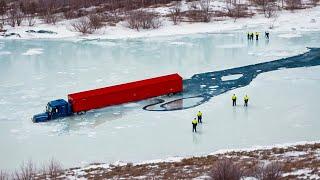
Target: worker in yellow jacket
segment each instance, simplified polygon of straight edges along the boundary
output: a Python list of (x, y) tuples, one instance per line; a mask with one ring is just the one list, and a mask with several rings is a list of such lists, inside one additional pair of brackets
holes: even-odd
[(202, 112), (200, 111), (199, 110), (197, 114), (198, 122), (198, 123), (202, 123)]
[(248, 95), (245, 95), (244, 98), (244, 106), (248, 106), (248, 103), (249, 99)]
[(236, 106), (236, 102), (237, 98), (235, 94), (233, 94), (232, 99), (231, 97), (233, 104), (233, 106)]
[(196, 128), (198, 123), (198, 122), (195, 117), (192, 121), (193, 129), (192, 131), (195, 132), (197, 132)]
[(255, 33), (256, 39), (257, 40), (259, 40), (259, 33), (257, 32)]

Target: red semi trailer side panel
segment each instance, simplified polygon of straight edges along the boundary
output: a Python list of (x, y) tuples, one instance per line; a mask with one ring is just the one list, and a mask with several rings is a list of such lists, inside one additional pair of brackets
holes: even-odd
[(167, 94), (181, 92), (183, 89), (182, 77), (177, 74), (168, 75), (144, 80), (107, 87), (86, 91), (70, 94), (68, 96), (68, 101), (72, 104), (72, 108), (73, 112), (77, 112), (86, 111), (93, 109), (130, 102), (136, 101)]

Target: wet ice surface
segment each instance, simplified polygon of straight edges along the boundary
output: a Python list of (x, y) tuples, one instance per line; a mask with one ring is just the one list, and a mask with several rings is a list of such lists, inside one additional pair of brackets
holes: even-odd
[[(0, 168), (14, 168), (23, 160), (31, 158), (36, 161), (44, 161), (53, 156), (67, 166), (72, 166), (91, 162), (138, 161), (176, 156), (204, 154), (220, 149), (248, 147), (255, 145), (265, 145), (306, 140), (318, 140), (320, 136), (318, 129), (319, 125), (316, 103), (320, 101), (318, 94), (320, 89), (319, 66), (315, 67), (273, 71), (261, 74), (248, 86), (222, 94), (197, 107), (186, 110), (167, 112), (146, 111), (141, 108), (158, 100), (156, 99), (91, 111), (82, 116), (77, 116), (43, 124), (33, 124), (30, 120), (33, 114), (43, 111), (48, 100), (63, 98), (69, 93), (177, 72), (187, 79), (196, 74), (221, 70), (269, 61), (305, 52), (307, 47), (319, 47), (320, 33), (301, 34), (301, 37), (289, 37), (288, 33), (274, 35), (269, 42), (264, 40), (248, 43), (245, 36), (235, 32), (234, 37), (227, 34), (214, 34), (121, 40), (102, 40), (74, 42), (37, 40), (21, 41), (1, 41), (0, 48), (0, 142), (1, 143)], [(202, 110), (204, 114), (204, 124), (200, 126), (198, 134), (191, 134), (191, 121), (198, 110)], [(182, 104), (188, 106), (202, 100), (200, 96), (165, 105), (173, 108)], [(235, 108), (230, 107), (230, 96), (234, 93), (238, 94), (239, 106)], [(241, 104), (243, 94), (248, 94), (250, 98), (249, 107), (245, 109)], [(206, 85), (201, 88), (215, 89), (219, 87)], [(22, 55), (29, 51), (28, 55)]]

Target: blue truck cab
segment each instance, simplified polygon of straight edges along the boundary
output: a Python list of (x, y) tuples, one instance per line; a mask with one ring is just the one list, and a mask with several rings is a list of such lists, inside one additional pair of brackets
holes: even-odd
[(63, 99), (57, 99), (59, 100), (49, 101), (46, 107), (46, 111), (43, 113), (38, 114), (33, 116), (32, 122), (36, 123), (49, 121), (51, 120), (64, 117), (69, 116), (73, 114), (71, 106), (72, 105)]

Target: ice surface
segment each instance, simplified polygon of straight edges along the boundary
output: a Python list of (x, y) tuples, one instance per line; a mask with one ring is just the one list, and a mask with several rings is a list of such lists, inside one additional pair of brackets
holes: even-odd
[(3, 55), (10, 55), (12, 53), (8, 51), (0, 51), (0, 56)]
[[(213, 98), (208, 102), (192, 109), (168, 112), (158, 112), (146, 111), (141, 108), (151, 101), (138, 102), (91, 111), (83, 115), (40, 124), (33, 124), (30, 119), (35, 114), (43, 111), (48, 101), (59, 98), (65, 98), (69, 93), (178, 72), (186, 79), (197, 73), (221, 70), (273, 60), (305, 52), (307, 47), (319, 47), (320, 38), (319, 33), (304, 33), (301, 38), (281, 38), (276, 34), (272, 34), (270, 41), (248, 42), (244, 32), (235, 32), (232, 37), (228, 34), (198, 34), (187, 36), (163, 37), (120, 40), (99, 40), (74, 42), (70, 41), (35, 40), (3, 41), (2, 51), (12, 52), (0, 58), (0, 141), (1, 145), (0, 168), (14, 169), (23, 160), (32, 159), (40, 163), (54, 157), (68, 167), (91, 162), (140, 161), (155, 159), (164, 159), (168, 157), (206, 154), (221, 149), (253, 147), (251, 146), (301, 141), (319, 140), (320, 136), (317, 104), (320, 100), (316, 94), (320, 91), (319, 75), (320, 67), (284, 69), (261, 74), (247, 86)], [(191, 134), (191, 121), (199, 110), (203, 112), (203, 124), (198, 127), (199, 133)], [(27, 50), (41, 48), (42, 55), (28, 56), (23, 55)], [(230, 97), (235, 92), (239, 98), (238, 107), (231, 107)], [(221, 48), (222, 45), (233, 44), (246, 44), (246, 48)], [(249, 108), (242, 107), (242, 99), (245, 94), (250, 95)], [(198, 102), (201, 98), (188, 98), (182, 101), (186, 105)], [(175, 45), (169, 42), (182, 42), (193, 46)], [(168, 105), (178, 105), (182, 102)], [(106, 42), (107, 46), (102, 46)]]
[(302, 37), (302, 35), (300, 34), (295, 33), (292, 33), (288, 34), (282, 34), (278, 35), (279, 37), (286, 38), (293, 38)]

